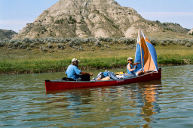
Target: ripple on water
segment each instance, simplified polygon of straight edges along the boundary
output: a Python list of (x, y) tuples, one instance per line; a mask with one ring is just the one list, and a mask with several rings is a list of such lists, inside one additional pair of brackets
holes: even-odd
[(45, 94), (44, 79), (57, 79), (62, 77), (64, 73), (47, 73), (41, 74), (19, 75), (1, 75), (0, 84), (0, 127), (43, 127), (118, 127), (174, 127), (193, 127), (193, 108), (192, 110), (193, 102), (193, 80), (192, 82), (193, 74), (193, 65), (189, 65), (185, 66), (162, 67), (162, 81), (156, 81), (126, 85), (109, 87), (71, 90), (58, 93), (49, 94)]

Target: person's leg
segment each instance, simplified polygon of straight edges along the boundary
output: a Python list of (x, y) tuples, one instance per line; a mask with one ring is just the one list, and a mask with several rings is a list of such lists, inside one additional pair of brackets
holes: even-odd
[(118, 79), (114, 73), (113, 72), (109, 72), (108, 74), (110, 78), (114, 80), (118, 80)]

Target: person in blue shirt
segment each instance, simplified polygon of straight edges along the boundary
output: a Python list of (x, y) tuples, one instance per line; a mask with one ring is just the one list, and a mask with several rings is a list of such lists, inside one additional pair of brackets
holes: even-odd
[(133, 59), (134, 58), (130, 57), (126, 60), (128, 60), (127, 71), (128, 75), (135, 76), (136, 76), (135, 69), (136, 71), (136, 65), (139, 63), (133, 63)]
[(72, 59), (72, 64), (69, 65), (65, 73), (66, 73), (68, 79), (69, 78), (70, 80), (79, 81), (90, 81), (90, 76), (92, 76), (92, 74), (90, 73), (83, 72), (78, 68), (79, 60), (75, 58)]

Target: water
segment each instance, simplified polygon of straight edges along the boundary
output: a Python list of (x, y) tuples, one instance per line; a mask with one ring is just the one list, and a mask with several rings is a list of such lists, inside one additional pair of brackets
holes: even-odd
[(172, 127), (178, 128), (185, 127), (193, 127), (193, 79), (193, 65), (189, 65), (185, 66), (170, 66), (162, 68), (162, 80), (143, 83), (130, 84), (128, 85), (97, 88), (70, 90), (58, 93), (45, 94), (44, 79), (56, 79), (62, 77), (64, 73), (49, 73), (41, 74), (19, 75), (0, 75), (0, 127), (5, 128), (30, 128), (49, 127), (53, 128), (64, 127), (78, 127), (82, 128), (91, 127), (101, 128), (99, 127), (114, 128), (123, 127), (127, 128), (132, 127), (157, 127), (155, 128)]

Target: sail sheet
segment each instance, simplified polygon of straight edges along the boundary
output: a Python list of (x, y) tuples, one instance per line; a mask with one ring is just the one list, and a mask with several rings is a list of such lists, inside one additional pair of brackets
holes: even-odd
[(135, 59), (135, 63), (140, 63), (137, 66), (136, 72), (137, 71), (141, 70), (144, 71), (158, 71), (157, 59), (157, 55), (156, 51), (154, 47), (148, 39), (149, 38), (146, 38), (142, 31), (139, 31), (138, 34), (136, 49)]

